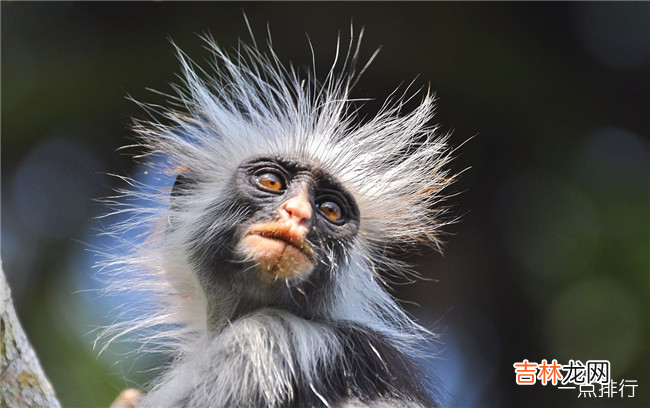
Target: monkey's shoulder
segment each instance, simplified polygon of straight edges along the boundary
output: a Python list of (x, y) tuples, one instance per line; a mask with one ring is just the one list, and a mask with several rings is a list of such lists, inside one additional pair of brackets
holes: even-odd
[(341, 344), (342, 350), (326, 367), (320, 378), (319, 384), (296, 384), (296, 396), (293, 407), (323, 407), (323, 400), (327, 401), (328, 406), (346, 408), (359, 408), (363, 407), (384, 408), (392, 407), (397, 408), (436, 407), (427, 390), (429, 381), (417, 363), (393, 345), (388, 337), (374, 330), (356, 323), (338, 321), (332, 329)]

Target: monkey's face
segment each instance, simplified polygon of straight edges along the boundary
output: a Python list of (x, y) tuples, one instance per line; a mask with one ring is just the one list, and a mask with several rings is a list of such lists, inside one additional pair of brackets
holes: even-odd
[(353, 239), (358, 230), (359, 216), (357, 206), (352, 198), (333, 177), (311, 164), (279, 157), (267, 158), (263, 157), (251, 160), (241, 165), (237, 173), (235, 183), (239, 204), (248, 210), (249, 220), (235, 233), (236, 253), (244, 262), (253, 262), (257, 273), (264, 279), (273, 281), (304, 280), (320, 265), (329, 266), (329, 262), (335, 258), (335, 245), (344, 245)]
[(282, 157), (256, 157), (241, 164), (233, 176), (227, 200), (229, 212), (240, 214), (240, 222), (229, 229), (228, 233), (219, 235), (227, 242), (216, 242), (199, 249), (201, 264), (201, 280), (206, 287), (215, 284), (240, 296), (239, 303), (248, 304), (245, 308), (272, 306), (289, 308), (312, 309), (327, 297), (328, 288), (338, 272), (339, 266), (345, 263), (347, 254), (358, 232), (360, 216), (358, 208), (353, 198), (336, 179), (314, 164)]

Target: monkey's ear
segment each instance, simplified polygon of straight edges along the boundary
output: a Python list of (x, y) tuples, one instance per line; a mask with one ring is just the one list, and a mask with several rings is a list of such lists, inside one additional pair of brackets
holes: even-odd
[(174, 184), (172, 188), (171, 194), (172, 200), (176, 197), (188, 194), (189, 190), (197, 183), (195, 175), (190, 169), (183, 166), (180, 166), (177, 170), (176, 178)]
[[(196, 183), (196, 178), (194, 173), (189, 171), (185, 172), (181, 172), (177, 173), (176, 177), (171, 193), (169, 209), (173, 212), (178, 211), (182, 211), (184, 207), (182, 197), (190, 194), (193, 187)], [(170, 223), (175, 224), (171, 217), (170, 219)]]

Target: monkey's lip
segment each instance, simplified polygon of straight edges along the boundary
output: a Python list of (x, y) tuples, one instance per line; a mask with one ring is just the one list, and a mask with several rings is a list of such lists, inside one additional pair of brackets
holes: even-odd
[(314, 263), (314, 255), (313, 251), (302, 236), (293, 231), (290, 225), (279, 223), (268, 223), (266, 224), (257, 225), (249, 229), (245, 235), (257, 235), (263, 238), (280, 241), (295, 248), (308, 258), (310, 262)]

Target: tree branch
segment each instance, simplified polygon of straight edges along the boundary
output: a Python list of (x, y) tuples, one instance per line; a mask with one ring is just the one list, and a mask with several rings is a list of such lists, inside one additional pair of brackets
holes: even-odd
[(61, 406), (55, 395), (54, 391), (41, 366), (31, 345), (28, 340), (16, 315), (8, 285), (0, 262), (0, 406), (10, 408), (37, 407), (60, 408)]

